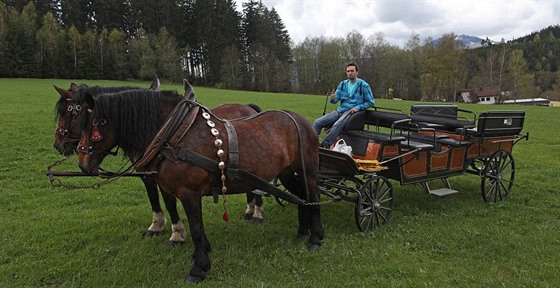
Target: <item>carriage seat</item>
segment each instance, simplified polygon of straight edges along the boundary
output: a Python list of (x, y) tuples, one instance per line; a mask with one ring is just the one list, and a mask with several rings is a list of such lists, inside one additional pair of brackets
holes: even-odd
[(455, 132), (457, 128), (467, 129), (475, 127), (475, 123), (466, 119), (461, 119), (459, 116), (459, 112), (463, 112), (474, 113), (470, 111), (459, 109), (456, 105), (428, 104), (415, 104), (411, 106), (410, 114), (411, 114), (410, 118), (422, 127), (434, 128), (433, 129)]
[(371, 109), (367, 109), (353, 114), (344, 127), (343, 131), (352, 130), (364, 130), (365, 126), (368, 125), (379, 127), (391, 128), (394, 123), (399, 120), (408, 119), (407, 115), (403, 113), (397, 113), (381, 111)]
[(368, 145), (370, 141), (389, 145), (395, 145), (407, 139), (401, 135), (395, 134), (390, 132), (386, 133), (378, 131), (366, 130), (366, 124), (370, 129), (372, 125), (376, 128), (384, 127), (387, 128), (393, 128), (395, 122), (405, 119), (409, 119), (407, 115), (403, 113), (396, 113), (381, 111), (377, 111), (384, 108), (377, 107), (376, 109), (369, 109), (352, 114), (339, 136), (344, 139), (346, 143), (352, 147), (354, 154), (363, 156), (366, 153)]
[(421, 150), (434, 150), (434, 145), (428, 143), (412, 140), (411, 141), (410, 138), (400, 142), (401, 147), (405, 149), (412, 150), (420, 149)]
[(515, 136), (520, 134), (523, 128), (525, 117), (525, 111), (515, 110), (517, 111), (489, 111), (480, 113), (476, 128), (464, 129), (458, 128), (455, 133), (481, 138), (486, 137), (492, 137)]
[(414, 141), (420, 142), (433, 145), (436, 151), (441, 151), (441, 144), (449, 147), (460, 147), (467, 146), (471, 143), (468, 141), (453, 139), (446, 135), (440, 135), (436, 134), (436, 135), (423, 134), (411, 132), (406, 135)]
[(353, 137), (370, 140), (381, 143), (388, 144), (395, 144), (407, 139), (406, 137), (396, 134), (391, 135), (391, 134), (374, 131), (364, 130), (352, 130), (350, 131), (346, 131), (342, 134)]

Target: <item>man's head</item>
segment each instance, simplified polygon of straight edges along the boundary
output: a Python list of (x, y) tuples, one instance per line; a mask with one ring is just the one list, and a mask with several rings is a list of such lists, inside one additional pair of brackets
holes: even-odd
[(346, 65), (346, 70), (347, 78), (351, 81), (353, 81), (357, 79), (359, 69), (356, 63), (350, 63)]

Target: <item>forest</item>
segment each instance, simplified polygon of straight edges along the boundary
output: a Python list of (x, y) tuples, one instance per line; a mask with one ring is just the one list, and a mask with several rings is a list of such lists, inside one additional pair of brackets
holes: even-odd
[(501, 100), (541, 97), (560, 101), (560, 24), (555, 24), (514, 40), (485, 39), (479, 48), (467, 49), (457, 40), (454, 32), (445, 33), (434, 45), (434, 38), (423, 38), (412, 30), (408, 42), (402, 48), (388, 43), (383, 32), (365, 36), (354, 30), (343, 37), (308, 37), (301, 43), (293, 43), (278, 13), (256, 0), (243, 3), (241, 12), (236, 10), (237, 3), (232, 0), (88, 0), (1, 0), (0, 5), (0, 77), (11, 78), (116, 79), (150, 79), (155, 75), (166, 81), (177, 82), (185, 77), (195, 85), (231, 89), (270, 92), (291, 92), (313, 94), (324, 94), (344, 78), (344, 65), (349, 62), (356, 62), (360, 68), (360, 77), (371, 83), (376, 98), (394, 98), (420, 100), (458, 101), (460, 91), (485, 87), (497, 87), (503, 96)]

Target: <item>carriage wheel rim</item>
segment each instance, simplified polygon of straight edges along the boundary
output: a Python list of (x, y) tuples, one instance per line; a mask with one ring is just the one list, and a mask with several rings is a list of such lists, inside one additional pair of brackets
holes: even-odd
[(487, 162), (483, 172), (481, 187), (483, 199), (487, 202), (491, 203), (495, 203), (499, 201), (504, 201), (510, 193), (513, 186), (515, 174), (515, 163), (511, 153), (503, 151), (496, 151)]
[(388, 222), (392, 217), (393, 204), (392, 187), (390, 183), (386, 178), (379, 176), (375, 176), (369, 180), (364, 184), (363, 188), (358, 196), (358, 200), (356, 204), (356, 222), (360, 231), (365, 232), (378, 227)]

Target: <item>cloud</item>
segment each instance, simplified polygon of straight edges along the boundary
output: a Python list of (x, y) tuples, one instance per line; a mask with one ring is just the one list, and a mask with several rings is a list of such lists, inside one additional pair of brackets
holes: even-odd
[[(413, 32), (419, 34), (422, 40), (428, 37), (438, 38), (446, 33), (465, 34), (500, 41), (502, 38), (507, 41), (524, 36), (552, 25), (560, 25), (560, 0), (455, 0), (451, 1), (441, 0), (335, 0), (262, 0), (263, 4), (270, 9), (275, 8), (282, 20), (294, 44), (299, 44), (307, 37), (344, 37), (351, 31), (357, 31), (367, 38), (381, 31), (390, 44), (404, 46)], [(238, 7), (246, 1), (239, 1)]]

